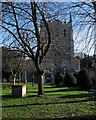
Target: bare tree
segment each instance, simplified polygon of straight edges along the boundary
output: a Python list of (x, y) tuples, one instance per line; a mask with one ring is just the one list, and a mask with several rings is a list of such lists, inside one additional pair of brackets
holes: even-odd
[[(48, 51), (51, 43), (51, 36), (48, 24), (46, 19), (45, 18), (43, 10), (43, 3), (29, 2), (31, 3), (23, 2), (18, 3), (16, 2), (9, 2), (11, 3), (5, 2), (6, 3), (2, 3), (2, 20), (1, 18), (3, 31), (2, 33), (4, 32), (3, 40), (3, 44), (10, 46), (13, 50), (13, 48), (23, 53), (27, 56), (32, 59), (34, 63), (38, 73), (38, 94), (43, 94), (44, 92), (44, 78), (43, 80), (44, 71), (42, 68), (42, 62)], [(47, 40), (45, 44), (42, 44), (42, 40), (40, 36), (40, 24), (41, 20), (43, 22), (47, 31), (48, 35), (48, 42)], [(46, 43), (46, 48), (45, 46)], [(39, 7), (40, 6), (42, 7)]]
[[(13, 78), (13, 85), (15, 85), (16, 78), (18, 73), (19, 73), (20, 75), (19, 71), (20, 72), (21, 63), (22, 61), (22, 57), (18, 55), (15, 55), (11, 56), (11, 62), (9, 64), (10, 68)], [(11, 53), (11, 55), (12, 55), (12, 54)]]
[[(93, 51), (94, 51), (96, 35), (96, 0), (93, 0), (86, 2), (83, 1), (83, 2), (80, 0), (76, 0), (75, 2), (72, 0), (69, 2), (62, 2), (48, 3), (48, 5), (46, 5), (46, 12), (47, 16), (50, 21), (52, 20), (53, 21), (57, 19), (58, 19), (63, 22), (68, 21), (71, 13), (72, 19), (72, 25), (74, 33), (73, 36), (74, 36), (75, 46), (75, 50), (79, 50), (79, 52), (81, 52), (89, 54)], [(52, 14), (49, 14), (49, 11), (53, 11)], [(51, 6), (53, 7), (50, 7)]]
[[(3, 66), (3, 74), (5, 75), (2, 76), (9, 78), (8, 77), (11, 73), (13, 77), (13, 85), (15, 85), (15, 81), (17, 76), (21, 69), (21, 64), (22, 66), (21, 62), (22, 64), (22, 54), (17, 52), (17, 51), (12, 50), (9, 48), (2, 48), (2, 59), (3, 63), (2, 68)], [(5, 73), (6, 73), (8, 74), (4, 74)]]
[(88, 54), (93, 53), (92, 51), (94, 51), (94, 49), (96, 42), (95, 44), (96, 40), (95, 41), (96, 37), (96, 1), (94, 0), (89, 1), (91, 2), (79, 2), (79, 0), (76, 2), (68, 3), (66, 9), (67, 7), (68, 12), (66, 13), (71, 13), (71, 14), (73, 18), (73, 27), (75, 35), (74, 35), (75, 37), (74, 38), (77, 51), (79, 48), (84, 54), (84, 52)]
[[(4, 2), (2, 8), (2, 19), (0, 19), (2, 21), (2, 25), (0, 26), (4, 29), (2, 29), (3, 43), (5, 46), (7, 45), (19, 51), (24, 53), (27, 56), (32, 59), (38, 72), (38, 94), (43, 94), (44, 92), (43, 86), (44, 82), (43, 78), (44, 72), (43, 68), (42, 67), (42, 63), (50, 47), (51, 43), (51, 35), (49, 27), (49, 22), (56, 20), (54, 19), (59, 19), (64, 22), (65, 19), (66, 21), (69, 17), (70, 12), (73, 18), (74, 17), (76, 19), (73, 19), (73, 26), (76, 32), (75, 39), (78, 37), (78, 39), (80, 40), (76, 41), (77, 47), (79, 46), (81, 48), (82, 46), (81, 46), (83, 44), (83, 45), (84, 49), (87, 48), (91, 49), (94, 44), (94, 40), (93, 42), (94, 36), (93, 32), (94, 30), (94, 24), (96, 23), (96, 19), (95, 15), (96, 11), (96, 1), (95, 3), (94, 0), (91, 2), (84, 2), (56, 3), (48, 3), (24, 2), (17, 3), (17, 2), (12, 3)], [(43, 22), (47, 32), (47, 40), (43, 41), (41, 36), (40, 33), (41, 24), (39, 24)], [(82, 35), (82, 39), (81, 37), (80, 32), (81, 30)], [(83, 36), (83, 32), (85, 29), (86, 33), (85, 32)], [(81, 44), (80, 46), (80, 43), (83, 43)], [(86, 30), (87, 28), (87, 32)]]

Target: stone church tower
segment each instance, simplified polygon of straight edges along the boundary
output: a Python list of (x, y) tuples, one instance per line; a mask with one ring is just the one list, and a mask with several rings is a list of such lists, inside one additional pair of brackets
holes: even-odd
[[(79, 70), (80, 68), (80, 61), (75, 58), (74, 55), (74, 44), (73, 37), (72, 20), (71, 16), (70, 14), (70, 18), (68, 23), (64, 22), (63, 24), (61, 21), (57, 20), (54, 21), (49, 23), (49, 27), (51, 32), (52, 41), (50, 49), (45, 59), (43, 65), (45, 70), (46, 69), (48, 71), (53, 72), (57, 72), (59, 71), (63, 73), (64, 75), (67, 72), (74, 72), (75, 70)], [(41, 31), (41, 35), (42, 43), (45, 43), (47, 40), (47, 34), (46, 30), (43, 25), (42, 23)]]

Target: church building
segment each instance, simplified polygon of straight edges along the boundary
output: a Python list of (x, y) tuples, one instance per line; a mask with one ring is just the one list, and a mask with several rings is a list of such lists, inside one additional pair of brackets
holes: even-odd
[[(45, 70), (50, 72), (51, 73), (62, 72), (60, 73), (66, 74), (68, 72), (72, 73), (76, 71), (79, 71), (80, 69), (80, 60), (79, 60), (75, 57), (74, 56), (74, 42), (73, 37), (72, 20), (71, 16), (70, 14), (70, 18), (68, 23), (64, 22), (63, 24), (60, 20), (56, 20), (52, 22), (49, 22), (49, 26), (51, 33), (51, 38), (52, 38), (51, 42), (51, 46), (49, 51), (48, 52), (47, 56), (46, 56), (44, 61), (43, 63), (43, 67)], [(42, 23), (41, 28), (41, 33), (42, 43), (45, 43), (47, 40), (47, 34), (46, 27), (45, 29)]]

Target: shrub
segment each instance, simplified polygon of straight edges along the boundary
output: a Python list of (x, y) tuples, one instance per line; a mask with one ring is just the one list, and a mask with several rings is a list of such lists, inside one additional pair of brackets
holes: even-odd
[(77, 80), (78, 76), (78, 73), (74, 73), (73, 75)]
[(93, 86), (96, 85), (96, 79), (93, 79), (92, 77), (92, 84)]
[(71, 73), (67, 73), (65, 76), (64, 82), (65, 86), (72, 87), (76, 86), (77, 82), (77, 80)]
[(60, 73), (56, 73), (55, 76), (54, 84), (56, 85), (60, 85), (61, 82), (64, 81), (64, 75)]
[(94, 88), (96, 91), (96, 82), (94, 82), (93, 86), (93, 90)]
[(83, 69), (79, 72), (77, 81), (78, 87), (84, 90), (88, 90), (88, 89), (92, 88), (92, 79), (90, 73), (85, 69)]

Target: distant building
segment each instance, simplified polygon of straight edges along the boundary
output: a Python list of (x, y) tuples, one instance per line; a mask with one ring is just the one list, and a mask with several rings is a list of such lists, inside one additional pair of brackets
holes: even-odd
[[(50, 32), (51, 30), (52, 41), (50, 49), (44, 60), (42, 64), (46, 74), (45, 79), (47, 80), (47, 84), (48, 82), (49, 84), (51, 79), (52, 84), (53, 82), (54, 84), (54, 75), (56, 72), (60, 72), (64, 74), (68, 73), (66, 72), (70, 72), (72, 73), (80, 70), (80, 60), (75, 57), (74, 56), (74, 43), (73, 36), (72, 21), (71, 16), (70, 14), (70, 19), (68, 23), (64, 22), (63, 24), (61, 21), (57, 20), (53, 22), (50, 22), (49, 24)], [(36, 69), (32, 61), (30, 60), (29, 59), (28, 64), (24, 62), (23, 67), (24, 67), (22, 73), (22, 81), (26, 81), (27, 78), (27, 81), (31, 81), (33, 75), (36, 71)], [(42, 44), (46, 42), (47, 40), (47, 33), (46, 29), (41, 22), (41, 36)], [(35, 76), (36, 76), (35, 74), (34, 78), (35, 80)], [(51, 78), (50, 81), (49, 78)]]
[[(43, 68), (51, 72), (52, 73), (57, 72), (61, 71), (60, 72), (64, 74), (68, 72), (72, 72), (71, 73), (75, 71), (76, 70), (80, 70), (80, 60), (75, 57), (74, 56), (74, 43), (73, 36), (72, 21), (71, 16), (70, 14), (70, 19), (68, 23), (64, 22), (63, 24), (61, 21), (57, 20), (54, 21), (49, 23), (49, 27), (51, 32), (52, 38), (52, 42), (50, 50), (48, 52), (47, 56), (45, 57), (45, 61), (43, 63)], [(47, 33), (46, 29), (41, 22), (41, 33), (42, 43), (45, 43), (47, 40)]]

